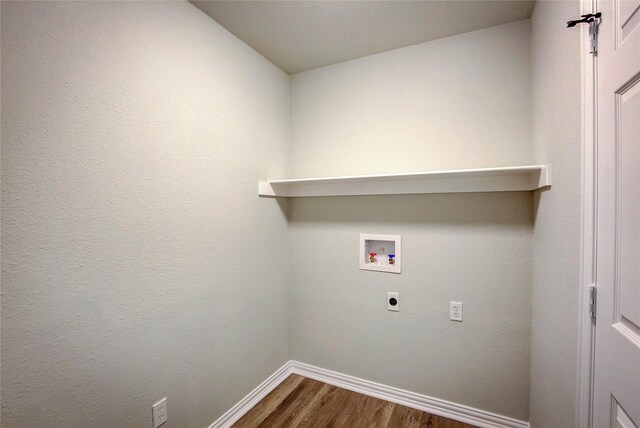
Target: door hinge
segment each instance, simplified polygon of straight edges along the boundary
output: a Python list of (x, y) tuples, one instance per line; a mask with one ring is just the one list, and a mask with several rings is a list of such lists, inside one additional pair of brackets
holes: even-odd
[(589, 307), (590, 313), (592, 318), (596, 318), (597, 312), (597, 288), (595, 285), (591, 285), (593, 286), (590, 286), (589, 295)]
[(581, 19), (569, 21), (567, 23), (567, 28), (573, 27), (580, 23), (585, 23), (589, 25), (590, 54), (594, 54), (597, 53), (598, 43), (598, 28), (601, 21), (601, 13), (599, 12), (594, 14), (581, 15)]

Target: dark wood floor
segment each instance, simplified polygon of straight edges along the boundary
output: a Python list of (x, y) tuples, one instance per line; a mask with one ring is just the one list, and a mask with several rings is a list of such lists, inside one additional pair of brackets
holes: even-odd
[(360, 394), (296, 375), (291, 375), (255, 406), (234, 425), (235, 428), (258, 427), (381, 427), (450, 428), (475, 428), (471, 425), (459, 422)]

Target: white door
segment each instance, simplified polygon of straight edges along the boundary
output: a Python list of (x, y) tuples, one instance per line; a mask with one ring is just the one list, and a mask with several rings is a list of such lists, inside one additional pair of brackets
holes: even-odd
[(593, 417), (593, 428), (617, 427), (640, 428), (640, 0), (605, 0), (596, 2), (602, 15), (598, 39), (597, 162), (597, 265), (596, 284), (598, 288), (596, 324)]

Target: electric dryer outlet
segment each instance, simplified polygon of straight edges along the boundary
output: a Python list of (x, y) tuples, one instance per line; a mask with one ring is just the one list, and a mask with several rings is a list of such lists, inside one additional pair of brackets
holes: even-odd
[(399, 310), (399, 293), (397, 292), (388, 292), (387, 295), (387, 310), (392, 311), (394, 311), (398, 312)]

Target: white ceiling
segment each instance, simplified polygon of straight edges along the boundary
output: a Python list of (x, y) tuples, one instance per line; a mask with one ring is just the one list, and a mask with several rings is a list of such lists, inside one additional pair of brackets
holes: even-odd
[(534, 8), (534, 1), (516, 0), (382, 1), (359, 0), (355, 1), (237, 1), (191, 1), (195, 5), (232, 33), (290, 74), (402, 47), (427, 41), (529, 18)]

